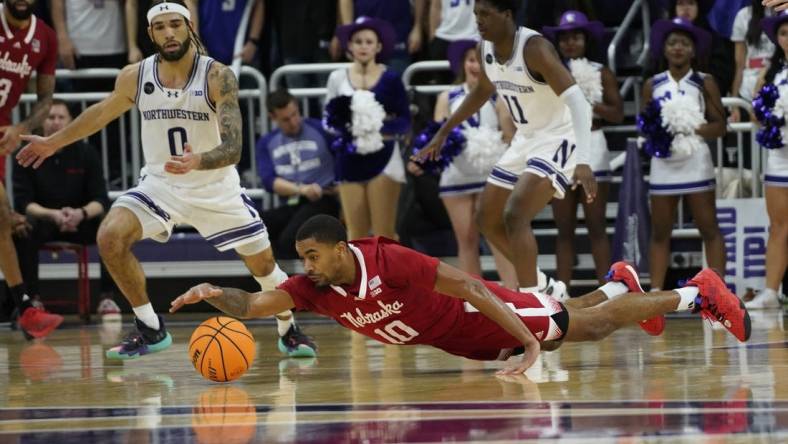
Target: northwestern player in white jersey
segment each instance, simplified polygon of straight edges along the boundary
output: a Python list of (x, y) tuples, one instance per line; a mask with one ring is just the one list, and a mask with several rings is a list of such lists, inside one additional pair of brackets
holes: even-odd
[[(109, 350), (107, 356), (113, 359), (132, 359), (168, 348), (172, 341), (161, 317), (154, 312), (147, 295), (143, 270), (130, 248), (139, 240), (149, 238), (163, 243), (168, 240), (176, 223), (186, 223), (192, 226), (219, 251), (236, 250), (262, 288), (272, 290), (288, 277), (275, 263), (266, 229), (250, 199), (243, 193), (235, 165), (240, 160), (242, 145), (242, 121), (238, 101), (237, 79), (229, 68), (202, 54), (202, 47), (193, 30), (188, 9), (180, 2), (157, 2), (148, 10), (149, 34), (157, 50), (157, 54), (124, 68), (117, 78), (115, 89), (107, 98), (87, 109), (71, 124), (49, 137), (24, 136), (29, 143), (16, 157), (23, 166), (37, 166), (61, 147), (92, 134), (137, 104), (142, 118), (142, 143), (146, 163), (141, 172), (140, 183), (118, 199), (100, 226), (97, 241), (100, 253), (117, 284), (133, 307), (137, 331), (129, 335), (120, 345)], [(315, 356), (315, 345), (293, 324), (291, 311), (277, 314), (280, 334), (279, 349), (292, 356)]]
[(517, 0), (477, 0), (473, 9), (482, 40), (480, 53), (483, 69), (478, 83), (429, 144), (415, 158), (436, 157), (450, 130), (470, 117), (495, 93), (505, 102), (517, 129), (515, 140), (493, 170), (483, 191), (477, 221), (484, 236), (514, 263), (521, 291), (544, 291), (538, 279), (536, 241), (531, 226), (532, 219), (554, 198), (562, 198), (568, 188), (582, 185), (590, 202), (596, 197), (596, 182), (588, 160), (591, 123), (591, 107), (550, 42), (535, 31), (514, 25)]

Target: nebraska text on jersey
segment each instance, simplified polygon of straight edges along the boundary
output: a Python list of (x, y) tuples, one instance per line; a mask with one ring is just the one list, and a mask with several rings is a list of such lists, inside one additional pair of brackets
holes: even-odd
[(0, 59), (0, 70), (11, 73), (17, 74), (21, 77), (29, 77), (32, 71), (32, 66), (28, 64), (28, 54), (23, 55), (22, 62), (16, 62), (10, 59), (10, 52), (5, 51)]
[(400, 309), (405, 305), (398, 301), (388, 304), (378, 300), (377, 303), (381, 308), (380, 310), (370, 313), (363, 313), (360, 308), (356, 308), (355, 314), (348, 312), (341, 314), (341, 317), (346, 319), (356, 327), (362, 327), (367, 324), (376, 323), (389, 317), (390, 316), (401, 313)]

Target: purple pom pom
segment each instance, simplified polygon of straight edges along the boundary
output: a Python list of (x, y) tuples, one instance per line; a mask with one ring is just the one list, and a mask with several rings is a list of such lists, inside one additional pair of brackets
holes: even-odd
[(756, 97), (752, 100), (753, 112), (756, 118), (762, 125), (756, 134), (756, 139), (760, 145), (768, 149), (778, 149), (783, 147), (782, 130), (786, 123), (784, 117), (777, 117), (773, 112), (774, 108), (779, 97), (779, 91), (776, 85), (770, 83), (763, 86)]
[(354, 154), (357, 148), (353, 142), (353, 137), (351, 132), (352, 122), (352, 112), (350, 108), (352, 96), (337, 96), (328, 102), (324, 108), (324, 113), (322, 121), (322, 125), (327, 132), (335, 137), (331, 144), (331, 150), (335, 152), (345, 152), (349, 154)]
[[(465, 146), (466, 140), (459, 127), (455, 127), (450, 132), (440, 152), (440, 156), (435, 160), (427, 159), (419, 162), (420, 166), (433, 174), (440, 174), (443, 170), (449, 166), (454, 158), (461, 153)], [(430, 122), (424, 130), (414, 138), (412, 153), (415, 154), (426, 146), (432, 139), (445, 121), (441, 122)]]
[(646, 140), (644, 146), (644, 150), (650, 157), (667, 158), (671, 155), (670, 148), (673, 140), (673, 136), (663, 124), (661, 117), (661, 101), (664, 99), (652, 99), (641, 113), (637, 117), (636, 121), (638, 130), (645, 136)]

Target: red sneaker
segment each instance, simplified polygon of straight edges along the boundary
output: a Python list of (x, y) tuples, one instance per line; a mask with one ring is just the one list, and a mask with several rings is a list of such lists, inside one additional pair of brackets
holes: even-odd
[(26, 334), (35, 338), (42, 338), (46, 336), (59, 326), (63, 322), (63, 317), (59, 315), (50, 313), (35, 307), (30, 307), (25, 310), (18, 320), (18, 325)]
[[(640, 284), (637, 272), (633, 266), (623, 261), (620, 261), (613, 264), (606, 276), (606, 281), (611, 281), (620, 282), (626, 285), (631, 292), (638, 293), (645, 293)], [(639, 322), (640, 327), (650, 335), (654, 336), (658, 336), (663, 333), (665, 326), (665, 315), (661, 315), (647, 320), (643, 320)]]
[(739, 340), (743, 342), (749, 339), (751, 332), (751, 323), (749, 315), (744, 305), (735, 294), (730, 291), (721, 277), (715, 270), (708, 268), (703, 270), (687, 282), (686, 286), (696, 286), (700, 292), (692, 312), (700, 312), (703, 318), (719, 322)]

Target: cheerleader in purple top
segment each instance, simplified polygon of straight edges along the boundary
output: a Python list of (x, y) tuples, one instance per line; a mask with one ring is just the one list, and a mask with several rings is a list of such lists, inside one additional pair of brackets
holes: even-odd
[(554, 199), (552, 203), (558, 234), (556, 242), (557, 278), (568, 285), (572, 278), (575, 256), (575, 230), (577, 223), (577, 205), (582, 202), (598, 282), (604, 283), (611, 259), (610, 246), (606, 232), (606, 209), (611, 178), (610, 157), (605, 136), (601, 128), (606, 122), (615, 124), (623, 122), (623, 102), (620, 96), (615, 76), (610, 69), (589, 59), (597, 55), (599, 45), (603, 44), (604, 26), (599, 21), (589, 21), (582, 12), (569, 10), (562, 15), (558, 26), (543, 28), (544, 35), (554, 41), (562, 57), (576, 81), (593, 107), (593, 116), (590, 149), (590, 164), (598, 183), (597, 198), (589, 203), (585, 196), (585, 191), (581, 188), (566, 192), (564, 199)]
[[(373, 234), (396, 239), (395, 222), (401, 184), (405, 182), (404, 167), (400, 150), (400, 142), (411, 127), (408, 97), (399, 75), (381, 63), (391, 54), (394, 42), (394, 31), (386, 21), (360, 16), (355, 23), (337, 28), (337, 36), (352, 58), (352, 66), (332, 72), (328, 78), (325, 117), (327, 129), (337, 135), (336, 120), (349, 121), (345, 137), (339, 137), (332, 146), (335, 151), (338, 188), (350, 239), (356, 239)], [(349, 108), (336, 105), (349, 97)]]

